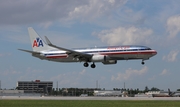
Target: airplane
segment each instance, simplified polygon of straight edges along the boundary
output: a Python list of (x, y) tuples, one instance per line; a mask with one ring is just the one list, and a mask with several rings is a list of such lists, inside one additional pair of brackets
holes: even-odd
[(169, 91), (160, 91), (160, 93), (158, 94), (152, 94), (152, 97), (179, 97), (180, 95), (180, 91), (173, 91), (175, 92), (170, 91), (170, 89), (167, 90)]
[(117, 60), (126, 60), (141, 59), (143, 65), (145, 64), (144, 60), (147, 60), (157, 54), (156, 50), (152, 50), (151, 48), (144, 46), (133, 45), (115, 46), (98, 47), (82, 48), (69, 49), (57, 46), (51, 43), (49, 39), (45, 36), (46, 43), (41, 37), (40, 37), (32, 27), (28, 27), (28, 31), (30, 38), (33, 51), (22, 49), (17, 49), (19, 50), (27, 52), (32, 54), (32, 56), (39, 58), (43, 60), (46, 60), (58, 62), (84, 62), (84, 67), (88, 67), (90, 62), (91, 64), (91, 68), (95, 68), (96, 67), (95, 63), (100, 62), (101, 62), (106, 65), (111, 64), (116, 64), (117, 62)]

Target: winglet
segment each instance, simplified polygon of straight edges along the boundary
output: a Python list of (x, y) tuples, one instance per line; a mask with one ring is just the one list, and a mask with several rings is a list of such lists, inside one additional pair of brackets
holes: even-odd
[(52, 45), (52, 44), (49, 39), (45, 36), (45, 39), (48, 45)]

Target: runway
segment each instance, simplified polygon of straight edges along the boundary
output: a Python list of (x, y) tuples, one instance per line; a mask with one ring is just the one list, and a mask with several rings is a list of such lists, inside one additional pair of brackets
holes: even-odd
[(180, 97), (153, 97), (155, 98), (151, 97), (48, 97), (50, 96), (46, 97), (48, 96), (44, 97), (40, 97), (24, 96), (21, 97), (17, 96), (0, 96), (0, 100), (160, 100), (175, 101), (180, 100)]

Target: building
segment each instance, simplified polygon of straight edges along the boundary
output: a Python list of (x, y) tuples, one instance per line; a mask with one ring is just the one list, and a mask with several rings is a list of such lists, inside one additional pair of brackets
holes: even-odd
[(62, 95), (65, 96), (81, 96), (82, 95), (93, 96), (94, 90), (102, 90), (99, 88), (62, 88)]
[(51, 92), (52, 91), (53, 83), (52, 81), (44, 81), (37, 80), (33, 81), (18, 81), (17, 84), (17, 89), (20, 90), (24, 90), (24, 93), (47, 93), (47, 94)]

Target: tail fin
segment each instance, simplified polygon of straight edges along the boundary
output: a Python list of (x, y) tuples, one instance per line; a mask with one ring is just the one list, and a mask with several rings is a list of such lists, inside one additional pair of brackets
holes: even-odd
[(33, 51), (34, 51), (38, 52), (47, 50), (54, 49), (54, 48), (47, 45), (43, 40), (36, 32), (32, 27), (29, 27), (28, 30), (30, 38)]

